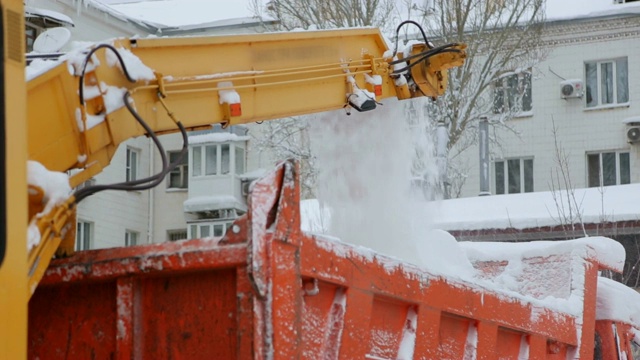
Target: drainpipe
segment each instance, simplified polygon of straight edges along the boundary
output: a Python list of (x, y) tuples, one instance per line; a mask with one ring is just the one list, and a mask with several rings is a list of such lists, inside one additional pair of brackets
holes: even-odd
[(490, 170), (489, 153), (489, 139), (488, 126), (489, 124), (487, 116), (480, 119), (479, 126), (479, 167), (480, 189), (479, 196), (491, 195), (490, 191), (489, 174)]
[[(154, 196), (155, 188), (151, 188), (148, 192), (148, 208), (147, 215), (148, 219), (147, 238), (147, 243), (150, 244), (153, 242), (153, 236), (154, 216), (153, 212), (154, 208)], [(149, 145), (149, 174), (154, 174), (154, 145), (151, 139), (148, 139)]]
[(447, 169), (447, 150), (449, 138), (448, 128), (444, 122), (438, 122), (436, 130), (436, 161), (438, 169), (439, 177), (439, 186), (443, 196), (446, 200), (450, 197), (449, 195)]

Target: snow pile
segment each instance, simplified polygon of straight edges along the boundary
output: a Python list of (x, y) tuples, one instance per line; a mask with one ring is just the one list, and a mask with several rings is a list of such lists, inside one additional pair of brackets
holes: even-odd
[(459, 243), (466, 254), (472, 261), (513, 261), (525, 258), (544, 257), (556, 254), (571, 254), (575, 256), (587, 258), (594, 258), (601, 264), (612, 270), (620, 272), (622, 271), (626, 254), (623, 246), (616, 241), (603, 237), (595, 236), (576, 240), (554, 241), (541, 241), (516, 243), (500, 242), (461, 242)]
[(596, 318), (599, 320), (614, 320), (628, 323), (640, 328), (640, 294), (634, 290), (620, 283), (610, 279), (598, 277), (598, 289)]
[(28, 185), (40, 188), (44, 192), (43, 202), (45, 206), (42, 212), (36, 215), (34, 219), (31, 219), (28, 230), (27, 248), (30, 250), (40, 242), (40, 234), (36, 224), (37, 219), (49, 213), (54, 207), (63, 203), (68, 199), (72, 191), (69, 182), (68, 175), (58, 172), (53, 172), (48, 170), (41, 164), (35, 161), (28, 161), (27, 166), (27, 177)]
[(592, 237), (567, 241), (547, 241), (516, 243), (459, 242), (466, 255), (478, 270), (477, 283), (489, 289), (522, 299), (544, 307), (581, 317), (584, 299), (585, 269), (589, 264), (588, 259), (594, 259), (602, 266), (617, 271), (622, 271), (625, 258), (625, 248), (616, 241), (602, 237)]
[(227, 81), (223, 82), (219, 82), (217, 85), (218, 88), (228, 88), (226, 89), (219, 89), (219, 104), (235, 104), (240, 103), (240, 97), (238, 93), (232, 88), (234, 83)]
[[(90, 49), (98, 45), (100, 43), (84, 42), (73, 42), (71, 46), (71, 50), (56, 59), (51, 60), (35, 59), (27, 66), (25, 72), (27, 81), (31, 80), (43, 74), (61, 64), (66, 63), (70, 74), (78, 76), (81, 74), (87, 60), (87, 55)], [(125, 65), (129, 74), (134, 80), (141, 81), (150, 81), (155, 79), (155, 74), (153, 70), (148, 67), (134, 54), (129, 49), (119, 48), (117, 50)], [(105, 49), (105, 56), (107, 61), (107, 65), (111, 67), (116, 66), (122, 71), (121, 65), (115, 53), (109, 49)], [(101, 63), (96, 54), (92, 54), (91, 61), (86, 64), (85, 72), (94, 71)], [(113, 45), (113, 41), (106, 41), (105, 43)]]
[(45, 73), (60, 64), (60, 62), (55, 60), (33, 59), (25, 69), (25, 76), (27, 81), (32, 79)]
[[(155, 74), (153, 70), (148, 67), (135, 55), (128, 49), (122, 48), (118, 48), (117, 50), (130, 76), (137, 81), (150, 81), (155, 79)], [(110, 67), (117, 66), (122, 70), (121, 65), (117, 56), (113, 51), (107, 51), (106, 54), (107, 63)]]

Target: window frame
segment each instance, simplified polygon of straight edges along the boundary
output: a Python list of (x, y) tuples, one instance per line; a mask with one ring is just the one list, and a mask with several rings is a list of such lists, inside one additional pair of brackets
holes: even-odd
[[(228, 230), (232, 227), (233, 223), (233, 219), (229, 219), (222, 221), (217, 221), (213, 222), (209, 221), (192, 223), (188, 224), (187, 232), (187, 239), (208, 238), (219, 238), (224, 236)], [(207, 229), (205, 235), (203, 235), (203, 229)], [(193, 233), (195, 228), (195, 234)], [(222, 230), (218, 231), (215, 230)]]
[[(140, 157), (140, 150), (129, 146), (128, 145), (126, 149), (125, 172), (125, 181), (127, 182), (134, 181), (139, 179)], [(132, 159), (132, 157), (133, 156), (136, 158)]]
[(139, 232), (132, 230), (126, 229), (125, 232), (125, 237), (124, 246), (126, 247), (139, 245), (140, 236), (140, 232)]
[(185, 229), (173, 229), (167, 230), (167, 241), (174, 242), (176, 241), (188, 239), (188, 232), (187, 228), (183, 228)]
[(35, 39), (43, 32), (42, 28), (28, 21), (25, 21), (25, 48), (27, 53), (33, 51), (33, 44), (35, 43)]
[[(528, 157), (516, 157), (499, 159), (493, 161), (493, 172), (494, 180), (492, 185), (494, 189), (494, 193), (497, 195), (501, 195), (525, 193), (530, 193), (535, 191), (534, 171), (535, 165), (534, 156)], [(518, 161), (519, 171), (519, 191), (515, 192), (510, 192), (510, 180), (509, 163), (514, 161)], [(498, 192), (498, 174), (497, 172), (498, 164), (502, 164), (502, 192)], [(530, 191), (528, 191), (527, 181), (526, 177), (527, 167), (524, 162), (531, 161), (530, 180)]]
[[(499, 115), (512, 113), (516, 116), (525, 116), (530, 115), (533, 111), (533, 98), (532, 87), (533, 83), (532, 72), (532, 67), (526, 70), (517, 72), (512, 71), (501, 73), (492, 85), (492, 111), (494, 115)], [(499, 92), (501, 95), (502, 103), (499, 109), (496, 104)], [(509, 80), (516, 76), (516, 81), (515, 86), (510, 85)], [(528, 108), (525, 107), (525, 99), (529, 96)]]
[[(75, 251), (81, 251), (90, 250), (93, 245), (93, 241), (94, 223), (86, 220), (78, 219), (76, 223), (76, 236)], [(79, 238), (82, 237), (82, 239)]]
[[(585, 83), (585, 96), (584, 105), (587, 110), (629, 105), (630, 101), (629, 90), (629, 61), (627, 56), (613, 58), (589, 61), (585, 61), (583, 67)], [(612, 64), (612, 76), (613, 84), (611, 85), (613, 90), (612, 97), (613, 102), (609, 103), (603, 103), (602, 100), (603, 93), (602, 88), (602, 64)], [(619, 88), (618, 83), (618, 60), (626, 60), (626, 74), (625, 78), (626, 94), (626, 101), (618, 102), (618, 92)], [(591, 105), (589, 99), (594, 99), (590, 84), (590, 77), (587, 68), (588, 64), (594, 64), (596, 71), (595, 79), (597, 92), (595, 96), (596, 102), (595, 104)]]
[[(586, 155), (586, 184), (588, 188), (598, 187), (624, 185), (631, 183), (631, 151), (625, 149), (623, 150), (610, 150), (587, 152)], [(615, 154), (615, 184), (604, 184), (605, 177), (604, 172), (603, 154)], [(598, 185), (592, 185), (592, 178), (590, 157), (598, 154)], [(626, 154), (627, 160), (626, 165), (627, 167), (626, 172), (627, 182), (622, 182), (621, 156)]]
[[(189, 157), (186, 153), (183, 159), (172, 171), (167, 174), (167, 189), (179, 190), (188, 189), (189, 167)], [(170, 163), (172, 162), (172, 157), (180, 154), (180, 151), (167, 151), (167, 157)], [(179, 183), (176, 187), (172, 180), (172, 175), (178, 174), (180, 179)]]
[[(244, 146), (239, 146), (238, 144), (225, 142), (225, 143), (195, 145), (190, 149), (189, 164), (191, 168), (189, 175), (195, 178), (208, 177), (222, 177), (234, 175), (242, 175), (237, 170), (238, 165), (241, 164), (243, 168), (242, 174), (246, 171), (246, 150)], [(215, 153), (215, 161), (209, 161), (211, 153)], [(237, 157), (240, 149), (242, 157), (241, 163)], [(207, 165), (216, 165), (214, 169)], [(196, 164), (196, 160), (199, 160), (199, 164)]]

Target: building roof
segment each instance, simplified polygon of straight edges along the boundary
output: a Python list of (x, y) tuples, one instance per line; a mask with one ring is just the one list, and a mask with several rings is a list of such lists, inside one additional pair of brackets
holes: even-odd
[(67, 25), (74, 26), (73, 20), (69, 17), (61, 13), (55, 11), (29, 6), (24, 6), (25, 17), (28, 18), (34, 17), (46, 19), (52, 21), (61, 25)]
[(630, 15), (640, 15), (640, 2), (634, 2), (619, 4), (615, 3), (614, 0), (547, 0), (546, 5), (546, 16), (548, 21), (561, 20), (614, 16), (629, 14)]
[(100, 9), (118, 18), (135, 24), (151, 33), (160, 33), (164, 34), (184, 32), (214, 28), (230, 28), (237, 27), (258, 26), (265, 23), (270, 24), (277, 20), (266, 16), (255, 16), (250, 6), (250, 0), (236, 0), (232, 1), (220, 0), (159, 0), (143, 1), (121, 0), (88, 0)]

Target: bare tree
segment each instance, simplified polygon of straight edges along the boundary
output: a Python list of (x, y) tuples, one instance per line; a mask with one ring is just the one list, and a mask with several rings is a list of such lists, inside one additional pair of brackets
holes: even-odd
[(575, 236), (576, 231), (580, 231), (585, 237), (588, 236), (585, 227), (582, 215), (583, 211), (582, 206), (583, 199), (577, 199), (575, 186), (572, 181), (569, 156), (559, 142), (558, 131), (555, 122), (552, 117), (552, 134), (554, 141), (554, 160), (556, 164), (555, 168), (551, 170), (549, 187), (556, 206), (557, 216), (549, 209), (550, 216), (556, 220), (563, 228), (567, 238), (571, 238)]
[[(390, 12), (394, 9), (395, 4), (394, 0), (272, 0), (267, 3), (264, 11), (268, 15), (280, 20), (282, 27), (287, 30), (298, 28), (307, 29), (313, 28), (324, 29), (348, 27), (374, 26), (383, 28)], [(259, 0), (253, 0), (253, 9), (258, 9)]]
[[(532, 103), (530, 86), (534, 67), (544, 58), (545, 50), (542, 43), (542, 25), (544, 21), (544, 0), (433, 0), (424, 2), (424, 6), (411, 6), (407, 13), (421, 22), (430, 41), (441, 43), (467, 43), (467, 58), (463, 66), (449, 70), (449, 90), (442, 96), (431, 102), (429, 114), (433, 121), (446, 124), (449, 134), (447, 147), (451, 152), (448, 159), (454, 158), (477, 140), (477, 122), (484, 117), (488, 117), (494, 126), (509, 128), (507, 121), (516, 115), (529, 110)], [(455, 162), (450, 162), (450, 166), (455, 166)]]
[[(258, 16), (266, 15), (280, 20), (280, 26), (285, 30), (300, 28), (307, 29), (324, 29), (348, 27), (374, 26), (383, 28), (395, 5), (395, 0), (270, 0), (264, 8), (261, 0), (252, 0), (251, 6), (254, 14)], [(302, 198), (314, 198), (316, 179), (315, 158), (312, 153), (309, 144), (309, 116), (295, 117), (266, 122), (263, 126), (262, 132), (255, 136), (255, 143), (258, 151), (270, 151), (277, 159), (294, 158), (300, 162), (301, 174)]]
[(301, 195), (303, 199), (314, 198), (317, 173), (315, 167), (315, 157), (311, 150), (309, 140), (309, 128), (308, 117), (291, 117), (273, 121), (269, 121), (261, 124), (260, 132), (252, 133), (254, 145), (258, 151), (269, 150), (276, 159), (296, 159), (300, 164), (300, 173)]

